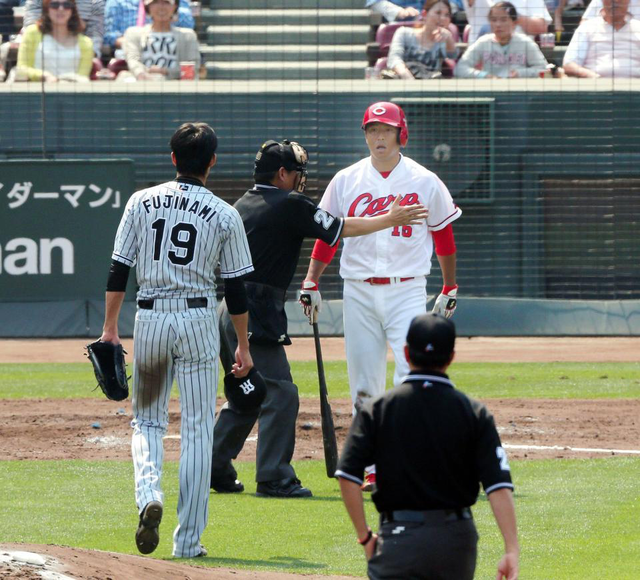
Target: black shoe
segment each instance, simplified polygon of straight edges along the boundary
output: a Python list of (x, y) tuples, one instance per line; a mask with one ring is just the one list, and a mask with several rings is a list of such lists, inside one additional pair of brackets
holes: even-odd
[(312, 491), (302, 486), (300, 481), (296, 478), (285, 478), (285, 479), (267, 482), (258, 482), (256, 495), (260, 497), (294, 498), (312, 497)]
[(241, 481), (237, 479), (233, 479), (215, 480), (212, 479), (211, 484), (211, 489), (215, 490), (218, 493), (239, 493), (243, 492), (245, 488)]
[(140, 553), (145, 554), (150, 554), (156, 549), (159, 543), (159, 527), (163, 513), (163, 507), (161, 503), (157, 501), (151, 501), (145, 507), (140, 515), (140, 519), (138, 528), (136, 532), (135, 539), (137, 547)]

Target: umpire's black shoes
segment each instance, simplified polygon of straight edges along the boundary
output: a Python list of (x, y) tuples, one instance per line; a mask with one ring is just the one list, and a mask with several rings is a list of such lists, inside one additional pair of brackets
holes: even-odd
[(140, 522), (135, 537), (137, 547), (140, 553), (145, 554), (150, 554), (156, 549), (159, 543), (159, 527), (163, 513), (163, 507), (161, 503), (157, 501), (151, 501), (145, 507), (140, 515)]
[(296, 478), (284, 478), (286, 479), (266, 482), (258, 482), (256, 496), (261, 497), (292, 498), (299, 498), (312, 497), (312, 491), (302, 486), (300, 481)]
[(211, 479), (211, 489), (212, 489), (219, 493), (239, 493), (244, 491), (244, 486), (241, 481), (232, 477)]

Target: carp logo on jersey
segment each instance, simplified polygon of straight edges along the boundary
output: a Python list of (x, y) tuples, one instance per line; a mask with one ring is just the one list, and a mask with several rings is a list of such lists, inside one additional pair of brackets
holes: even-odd
[[(392, 195), (375, 198), (368, 191), (356, 197), (350, 206), (347, 215), (350, 217), (371, 217), (382, 214), (387, 213), (387, 209), (395, 200), (396, 196)], [(401, 198), (400, 205), (402, 206), (418, 204), (419, 198), (416, 192), (402, 195), (400, 193)]]

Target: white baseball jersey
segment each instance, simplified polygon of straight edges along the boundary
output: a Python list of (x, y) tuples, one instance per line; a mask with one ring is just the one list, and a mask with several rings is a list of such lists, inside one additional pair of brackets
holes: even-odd
[(134, 193), (127, 204), (116, 237), (112, 258), (129, 266), (137, 265), (138, 299), (159, 298), (184, 298), (201, 297), (216, 298), (215, 270), (219, 261), (221, 278), (236, 277), (253, 271), (249, 248), (241, 218), (235, 209), (202, 186), (173, 181)]
[(422, 203), (430, 212), (425, 225), (397, 227), (358, 237), (350, 237), (343, 240), (344, 245), (340, 265), (340, 276), (345, 279), (363, 280), (372, 277), (403, 277), (427, 275), (430, 271), (433, 246), (430, 230), (439, 231), (458, 218), (462, 212), (454, 203), (446, 186), (436, 175), (411, 159), (401, 155), (401, 160), (386, 179), (373, 167), (370, 156), (337, 173), (327, 188), (319, 206), (337, 217), (373, 217), (387, 211), (397, 195), (401, 196), (404, 204)]
[[(400, 161), (386, 179), (373, 167), (370, 156), (339, 172), (330, 183), (319, 205), (334, 216), (371, 217), (385, 213), (398, 194), (402, 196), (402, 204), (422, 203), (430, 212), (424, 225), (391, 228), (364, 236), (345, 238), (339, 274), (345, 279), (343, 295), (343, 317), (346, 355), (351, 395), (355, 410), (369, 398), (383, 394), (386, 383), (386, 361), (387, 343), (392, 347), (396, 365), (393, 384), (399, 384), (409, 369), (403, 352), (407, 332), (412, 318), (425, 312), (427, 299), (425, 276), (430, 272), (433, 242), (430, 230), (439, 231), (458, 218), (462, 212), (454, 203), (447, 188), (436, 175), (409, 158), (401, 156)], [(374, 277), (391, 279), (389, 284), (371, 285), (363, 280)]]
[(134, 332), (134, 358), (132, 398), (133, 421), (132, 452), (134, 468), (136, 501), (140, 513), (150, 501), (163, 502), (164, 496), (161, 487), (163, 456), (163, 437), (166, 433), (169, 419), (168, 408), (173, 380), (177, 378), (181, 407), (181, 447), (179, 471), (178, 523), (173, 536), (173, 556), (192, 557), (200, 553), (200, 539), (207, 523), (218, 369), (219, 337), (215, 295), (215, 270), (219, 263), (222, 277), (233, 278), (253, 270), (246, 234), (238, 212), (205, 188), (184, 181), (170, 182), (135, 193), (127, 204), (116, 237), (113, 258), (129, 266), (136, 264), (140, 292)]

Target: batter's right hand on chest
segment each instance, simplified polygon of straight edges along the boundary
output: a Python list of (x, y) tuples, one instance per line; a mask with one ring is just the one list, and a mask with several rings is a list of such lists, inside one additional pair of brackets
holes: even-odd
[(302, 287), (298, 292), (298, 299), (303, 308), (305, 315), (309, 318), (310, 324), (318, 323), (318, 315), (321, 310), (322, 299), (318, 288), (318, 284), (311, 280), (306, 280), (302, 282)]

